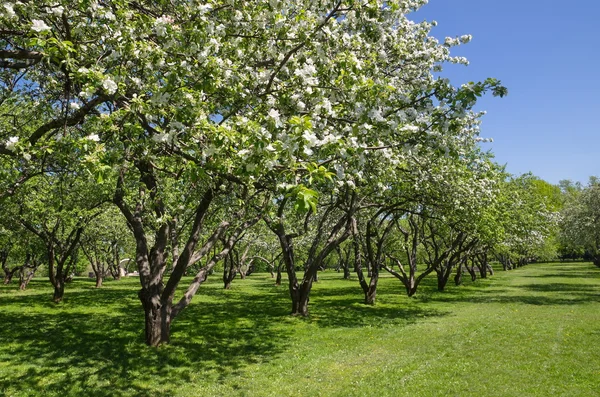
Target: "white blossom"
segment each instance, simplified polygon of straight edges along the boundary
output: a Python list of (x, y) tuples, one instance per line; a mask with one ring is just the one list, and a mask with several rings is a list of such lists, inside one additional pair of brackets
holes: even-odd
[(7, 16), (10, 18), (12, 18), (16, 16), (16, 13), (14, 12), (13, 5), (8, 3), (3, 4), (3, 6), (6, 11)]
[(268, 113), (268, 116), (274, 121), (276, 126), (279, 127), (283, 126), (282, 125), (282, 123), (280, 119), (280, 115), (279, 111), (275, 109), (271, 109)]
[(5, 145), (7, 150), (14, 150), (16, 144), (18, 143), (19, 139), (18, 137), (14, 137), (14, 136), (9, 138)]
[(112, 95), (117, 92), (118, 86), (110, 77), (108, 77), (103, 80), (102, 85), (103, 87), (109, 95)]
[(32, 25), (31, 30), (38, 32), (41, 32), (51, 30), (50, 26), (47, 25), (44, 21), (36, 19), (33, 19), (32, 21)]
[(89, 140), (97, 142), (101, 140), (100, 139), (98, 135), (96, 134), (91, 134), (87, 136), (86, 139)]
[(60, 6), (58, 6), (51, 8), (51, 12), (56, 16), (62, 16), (64, 12), (64, 7), (59, 5)]

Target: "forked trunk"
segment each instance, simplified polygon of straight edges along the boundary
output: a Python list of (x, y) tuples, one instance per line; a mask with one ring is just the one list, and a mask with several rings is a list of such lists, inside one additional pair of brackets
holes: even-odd
[(364, 303), (370, 305), (374, 305), (376, 301), (377, 290), (379, 274), (378, 268), (371, 274), (370, 279), (368, 284), (365, 278), (362, 266), (362, 254), (360, 244), (356, 237), (358, 235), (355, 230), (355, 238), (353, 241), (354, 252), (355, 258), (354, 269), (356, 273), (362, 290), (364, 294)]
[(21, 269), (19, 276), (19, 290), (25, 290), (33, 277), (35, 272), (35, 270), (26, 271), (25, 269)]
[(408, 297), (412, 297), (416, 292), (417, 288), (417, 284), (416, 284), (414, 275), (410, 274), (409, 278), (407, 279), (405, 283), (404, 283), (407, 294)]
[(307, 278), (306, 275), (303, 283), (299, 287), (299, 288), (293, 291), (291, 295), (292, 299), (292, 315), (307, 317), (309, 314), (308, 308), (310, 291), (312, 286), (312, 281), (313, 277), (308, 276)]

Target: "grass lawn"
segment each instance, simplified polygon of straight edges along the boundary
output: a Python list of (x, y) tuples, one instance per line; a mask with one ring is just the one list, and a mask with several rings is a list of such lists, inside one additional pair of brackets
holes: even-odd
[(256, 274), (245, 280), (235, 280), (231, 290), (224, 290), (217, 276), (201, 287), (192, 304), (173, 322), (172, 344), (155, 349), (143, 345), (143, 313), (137, 297), (138, 280), (107, 281), (102, 289), (95, 289), (93, 280), (77, 279), (67, 287), (64, 304), (51, 304), (52, 291), (47, 280), (33, 279), (29, 291), (19, 292), (16, 285), (0, 286), (0, 395), (11, 396), (320, 396), (600, 396), (600, 270), (589, 264), (535, 264), (509, 272), (497, 272), (495, 277), (436, 293), (432, 277), (412, 299), (405, 296), (398, 280), (382, 278), (376, 307), (361, 305), (362, 295), (356, 280), (344, 281), (339, 273), (323, 273), (310, 298), (311, 318), (294, 318), (288, 315), (290, 305), (286, 286), (275, 287), (268, 275)]

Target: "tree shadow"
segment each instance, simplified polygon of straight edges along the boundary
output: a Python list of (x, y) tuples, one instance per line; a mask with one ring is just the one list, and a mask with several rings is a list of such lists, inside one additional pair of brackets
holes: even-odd
[(579, 284), (563, 283), (545, 283), (543, 284), (531, 284), (521, 285), (520, 288), (535, 292), (554, 293), (567, 294), (573, 296), (587, 296), (591, 298), (596, 298), (600, 299), (600, 286), (594, 285), (577, 283)]
[(0, 378), (0, 394), (26, 394), (33, 389), (45, 395), (134, 396), (170, 396), (173, 390), (184, 385), (199, 374), (205, 374), (207, 381), (220, 382), (249, 364), (277, 356), (285, 347), (279, 340), (286, 337), (288, 330), (274, 330), (278, 317), (287, 315), (286, 311), (276, 309), (265, 299), (256, 303), (251, 297), (233, 307), (227, 298), (191, 305), (173, 324), (172, 344), (155, 348), (145, 346), (143, 338), (143, 311), (133, 288), (105, 288), (88, 290), (80, 284), (78, 291), (67, 291), (65, 304), (56, 305), (51, 302), (46, 287), (43, 292), (3, 295), (0, 301), (0, 307), (10, 307), (10, 311), (0, 309), (0, 324), (6, 325), (0, 336), (0, 356), (10, 366), (13, 376)]
[(524, 275), (521, 277), (532, 278), (539, 278), (543, 279), (548, 278), (557, 278), (580, 279), (600, 279), (600, 272), (588, 272), (570, 271), (566, 270), (561, 272), (539, 275)]
[[(387, 324), (397, 325), (414, 323), (427, 317), (447, 315), (441, 312), (409, 305), (403, 306), (387, 304), (372, 306), (362, 304), (359, 283), (325, 286), (317, 289), (311, 300), (311, 315), (307, 318), (290, 317), (291, 306), (287, 286), (277, 287), (259, 279), (250, 281), (250, 287), (234, 284), (231, 290), (224, 290), (216, 279), (201, 288), (191, 305), (173, 322), (171, 344), (155, 348), (145, 347), (143, 337), (143, 312), (136, 295), (138, 287), (136, 281), (108, 283), (100, 290), (85, 280), (76, 280), (66, 293), (64, 302), (57, 305), (51, 302), (51, 288), (45, 283), (35, 284), (25, 293), (2, 293), (0, 301), (0, 324), (7, 324), (0, 336), (0, 356), (13, 376), (0, 376), (0, 394), (15, 394), (74, 395), (105, 397), (117, 395), (138, 396), (169, 396), (177, 389), (199, 382), (210, 385), (236, 382), (247, 366), (272, 360), (286, 351), (296, 323), (322, 328), (376, 326)], [(392, 288), (387, 286), (381, 289), (389, 293)]]

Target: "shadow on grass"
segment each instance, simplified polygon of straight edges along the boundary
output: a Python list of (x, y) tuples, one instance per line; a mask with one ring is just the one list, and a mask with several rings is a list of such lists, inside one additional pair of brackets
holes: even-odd
[(167, 396), (200, 374), (204, 374), (207, 382), (218, 382), (248, 364), (277, 355), (285, 346), (279, 341), (287, 336), (285, 331), (278, 330), (276, 336), (272, 329), (277, 317), (287, 313), (276, 310), (262, 297), (255, 303), (252, 296), (234, 306), (222, 299), (190, 306), (173, 324), (172, 344), (155, 349), (146, 347), (143, 341), (143, 314), (141, 306), (135, 297), (137, 289), (115, 289), (106, 287), (101, 289), (88, 290), (79, 282), (76, 290), (66, 292), (64, 304), (56, 305), (49, 302), (48, 288), (39, 293), (3, 295), (0, 299), (0, 307), (10, 307), (10, 311), (0, 309), (0, 323), (5, 325), (0, 337), (0, 360), (9, 365), (11, 376), (6, 371), (0, 378), (0, 394), (33, 395), (66, 395), (111, 396), (119, 395), (140, 396)]
[(576, 305), (590, 303), (600, 302), (600, 287), (594, 285), (584, 284), (552, 283), (542, 283), (538, 284), (529, 284), (521, 285), (511, 288), (497, 288), (483, 289), (467, 294), (432, 294), (417, 298), (422, 301), (456, 302), (487, 303), (519, 303), (533, 305)]
[(1, 293), (0, 298), (0, 323), (5, 325), (0, 337), (0, 362), (6, 363), (4, 369), (0, 367), (0, 395), (83, 395), (103, 397), (114, 396), (171, 396), (174, 390), (204, 386), (209, 390), (212, 385), (224, 383), (232, 384), (248, 365), (269, 361), (285, 352), (298, 327), (305, 327), (305, 332), (314, 332), (314, 327), (355, 327), (413, 323), (425, 317), (442, 316), (446, 313), (412, 307), (399, 307), (395, 305), (365, 306), (360, 303), (360, 288), (357, 284), (318, 289), (311, 301), (311, 317), (304, 319), (289, 317), (290, 305), (287, 286), (276, 287), (257, 280), (248, 285), (234, 285), (233, 290), (223, 290), (220, 284), (214, 281), (200, 289), (192, 304), (173, 322), (171, 344), (154, 349), (145, 346), (143, 340), (143, 313), (136, 294), (139, 287), (135, 281), (108, 283), (99, 290), (85, 280), (76, 280), (65, 293), (65, 303), (57, 305), (50, 302), (51, 288), (41, 280), (24, 293)]
[(525, 275), (521, 277), (530, 278), (543, 278), (541, 279), (550, 278), (554, 278), (577, 279), (600, 279), (600, 270), (597, 272), (588, 272), (570, 271), (566, 270), (560, 272), (548, 274), (538, 275)]

